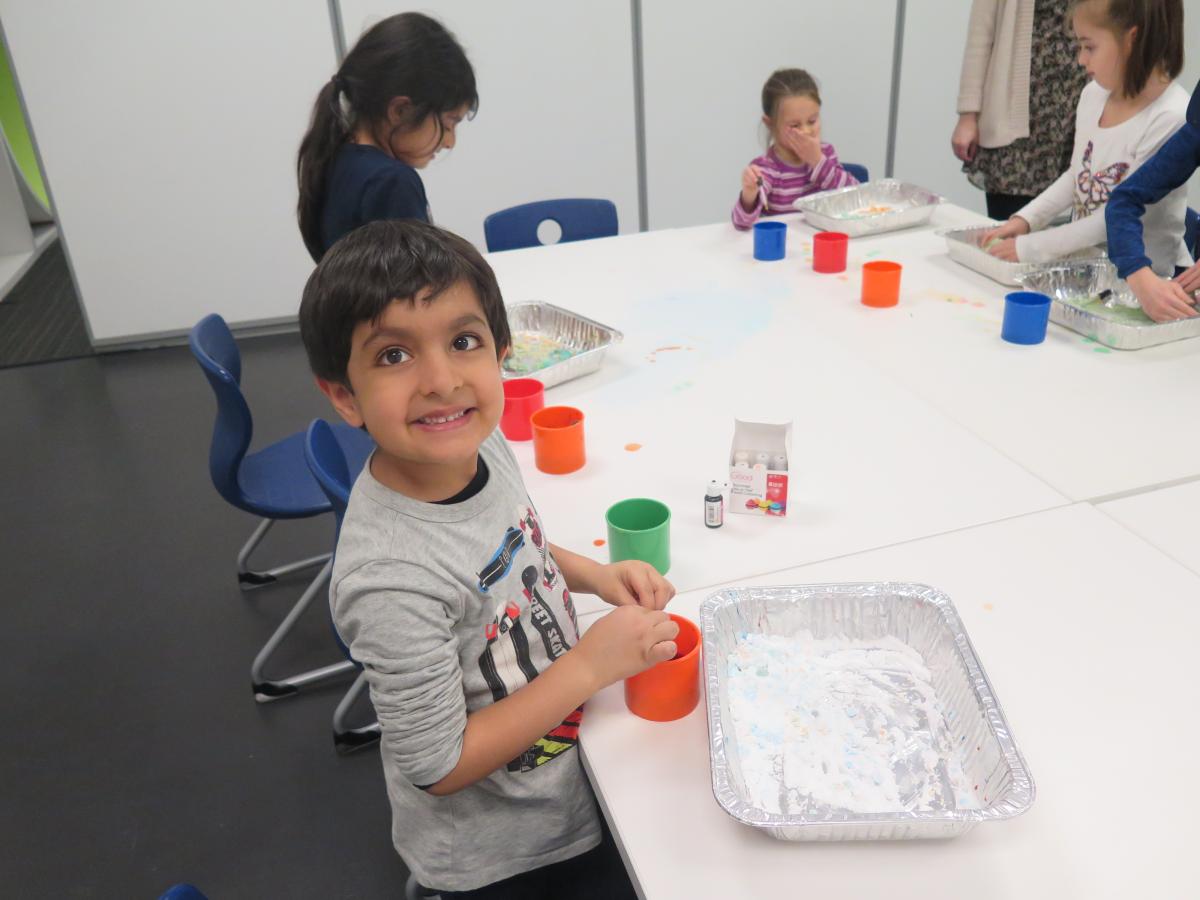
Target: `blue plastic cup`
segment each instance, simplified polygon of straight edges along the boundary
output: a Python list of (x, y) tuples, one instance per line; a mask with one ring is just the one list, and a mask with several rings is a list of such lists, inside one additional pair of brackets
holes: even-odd
[(754, 258), (763, 261), (773, 261), (780, 260), (785, 257), (787, 226), (785, 222), (773, 221), (759, 221), (754, 226)]
[(1044, 294), (1030, 291), (1011, 292), (1006, 295), (1001, 337), (1007, 342), (1024, 345), (1033, 345), (1043, 342), (1046, 335), (1051, 303), (1051, 298)]

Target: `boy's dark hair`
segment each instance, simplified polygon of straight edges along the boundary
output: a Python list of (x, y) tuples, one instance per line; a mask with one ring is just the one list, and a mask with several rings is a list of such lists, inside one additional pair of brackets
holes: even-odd
[(778, 69), (768, 78), (763, 87), (761, 96), (763, 113), (770, 118), (774, 118), (777, 112), (779, 102), (785, 98), (793, 96), (808, 96), (819, 105), (822, 103), (816, 81), (806, 70), (794, 68)]
[(468, 285), (478, 297), (495, 342), (498, 355), (512, 343), (504, 303), (492, 269), (472, 244), (457, 235), (417, 220), (386, 220), (369, 223), (340, 238), (329, 250), (306, 282), (299, 313), (300, 332), (312, 372), (319, 378), (350, 387), (347, 376), (353, 332), (359, 323), (376, 321), (395, 300), (415, 304), (418, 293), (428, 290), (423, 302), (432, 302), (439, 294), (460, 281)]
[(1137, 28), (1129, 58), (1126, 62), (1122, 92), (1127, 97), (1134, 97), (1141, 93), (1154, 71), (1161, 67), (1169, 79), (1175, 79), (1182, 71), (1184, 60), (1183, 40), (1184, 20), (1183, 0), (1072, 0), (1067, 11), (1067, 21), (1070, 22), (1076, 10), (1084, 6), (1095, 9), (1096, 23), (1112, 32), (1120, 40), (1132, 28)]
[[(472, 66), (454, 36), (437, 21), (420, 13), (410, 12), (387, 17), (365, 32), (346, 56), (337, 73), (322, 88), (315, 101), (309, 127), (300, 145), (297, 162), (299, 188), (298, 219), (305, 245), (315, 261), (321, 258), (319, 227), (329, 169), (337, 151), (360, 124), (367, 123), (374, 128), (385, 121), (389, 104), (395, 97), (406, 96), (413, 102), (408, 122), (391, 131), (416, 127), (432, 114), (436, 119), (440, 143), (443, 128), (441, 115), (466, 105), (471, 114), (478, 109), (478, 95)], [(343, 110), (342, 97), (349, 112)]]

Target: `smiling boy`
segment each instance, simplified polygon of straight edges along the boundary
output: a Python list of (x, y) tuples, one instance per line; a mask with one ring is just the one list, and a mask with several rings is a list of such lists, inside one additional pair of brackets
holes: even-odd
[[(318, 386), (348, 423), (366, 428), (378, 445), (355, 484), (340, 535), (330, 590), (335, 627), (365, 670), (382, 731), (381, 754), (392, 809), (394, 845), (422, 884), (448, 897), (615, 897), (634, 896), (611, 842), (606, 840), (576, 749), (582, 703), (596, 690), (674, 656), (676, 627), (661, 610), (675, 591), (653, 568), (637, 561), (604, 565), (549, 544), (512, 453), (497, 429), (503, 406), (501, 364), (511, 342), (503, 301), (491, 269), (469, 242), (415, 220), (369, 223), (336, 242), (306, 284), (300, 312), (301, 333)], [(594, 593), (617, 607), (580, 637), (570, 592)]]

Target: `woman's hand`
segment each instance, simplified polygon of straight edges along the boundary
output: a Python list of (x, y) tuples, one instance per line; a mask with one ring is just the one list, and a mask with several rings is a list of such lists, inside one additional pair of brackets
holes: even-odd
[(961, 113), (951, 138), (953, 151), (956, 157), (964, 162), (971, 162), (977, 154), (979, 133), (977, 113)]

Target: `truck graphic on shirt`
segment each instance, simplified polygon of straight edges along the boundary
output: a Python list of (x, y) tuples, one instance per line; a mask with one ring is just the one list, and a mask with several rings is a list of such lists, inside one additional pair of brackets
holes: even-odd
[[(557, 599), (556, 586), (561, 583), (560, 574), (551, 561), (540, 524), (531, 507), (517, 510), (518, 527), (508, 527), (497, 550), (478, 573), (478, 586), (484, 603), (492, 603), (491, 619), (483, 625), (486, 644), (477, 661), (495, 703), (533, 681), (542, 669), (564, 654), (579, 636), (568, 592), (564, 586), (563, 593), (569, 626), (565, 629), (545, 598)], [(578, 709), (506, 766), (511, 773), (528, 771), (556, 758), (576, 745), (582, 710)], [(520, 565), (516, 560), (526, 546), (527, 537), (535, 554), (532, 558), (527, 551), (521, 559), (535, 564)], [(520, 587), (507, 577), (515, 568), (520, 572)]]
[(522, 530), (511, 526), (507, 530), (501, 543), (495, 554), (478, 574), (478, 584), (480, 591), (486, 594), (490, 587), (502, 579), (508, 572), (512, 564), (513, 559), (517, 552), (524, 545), (524, 535)]

